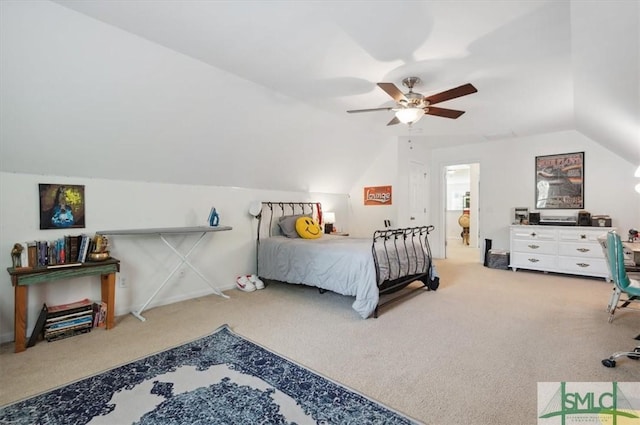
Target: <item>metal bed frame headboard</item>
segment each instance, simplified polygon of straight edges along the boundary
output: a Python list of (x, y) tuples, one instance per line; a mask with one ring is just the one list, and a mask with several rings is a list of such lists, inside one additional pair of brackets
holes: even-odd
[(269, 237), (281, 234), (278, 225), (278, 219), (283, 216), (294, 215), (309, 214), (320, 223), (322, 223), (322, 210), (321, 203), (317, 202), (295, 201), (282, 202), (266, 201), (262, 203), (261, 213), (257, 216), (258, 220), (257, 238), (258, 244), (261, 237)]
[[(320, 202), (294, 201), (263, 201), (260, 213), (256, 218), (258, 219), (257, 229), (256, 252), (258, 254), (261, 236), (268, 237), (282, 235), (278, 223), (278, 219), (283, 216), (294, 215), (309, 214), (320, 223), (322, 223), (322, 208)], [(259, 266), (258, 255), (256, 255), (256, 272), (259, 276)]]

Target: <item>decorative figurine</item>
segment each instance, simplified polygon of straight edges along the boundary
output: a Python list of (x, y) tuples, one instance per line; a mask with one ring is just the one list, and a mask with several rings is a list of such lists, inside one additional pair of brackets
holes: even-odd
[(94, 238), (94, 247), (92, 252), (97, 253), (108, 252), (109, 245), (109, 241), (107, 236), (103, 235), (96, 235)]
[(22, 267), (21, 258), (22, 253), (23, 249), (24, 249), (22, 245), (18, 243), (15, 243), (11, 252), (12, 260), (13, 267), (16, 268)]
[(88, 255), (90, 261), (102, 261), (106, 260), (110, 258), (109, 245), (109, 240), (107, 236), (103, 235), (96, 234), (93, 240), (93, 247), (92, 251)]

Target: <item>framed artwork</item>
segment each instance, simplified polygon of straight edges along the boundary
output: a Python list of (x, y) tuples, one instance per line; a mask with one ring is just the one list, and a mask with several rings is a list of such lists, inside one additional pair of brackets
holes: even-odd
[(387, 186), (364, 187), (364, 206), (379, 205), (392, 205), (392, 186)]
[(85, 228), (85, 196), (84, 185), (39, 184), (40, 212), (40, 229), (79, 228)]
[(535, 195), (535, 201), (536, 209), (584, 209), (584, 152), (571, 153), (543, 156), (536, 156), (535, 161), (536, 182)]

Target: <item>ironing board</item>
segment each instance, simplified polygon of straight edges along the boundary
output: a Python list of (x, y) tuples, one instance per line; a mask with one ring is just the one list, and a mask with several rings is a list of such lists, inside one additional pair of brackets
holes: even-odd
[[(208, 233), (232, 230), (231, 226), (195, 226), (193, 227), (150, 228), (145, 229), (109, 230), (95, 232), (98, 234), (105, 235), (120, 235), (124, 236), (149, 235), (158, 235), (163, 242), (180, 258), (180, 262), (175, 266), (169, 274), (139, 310), (131, 312), (135, 317), (142, 321), (146, 320), (141, 314), (149, 304), (177, 271), (184, 264), (191, 268), (194, 272), (212, 288), (215, 294), (228, 299), (229, 297), (222, 292), (199, 271), (194, 265), (189, 262), (188, 258)], [(195, 234), (199, 235), (189, 250), (183, 255), (164, 237), (171, 234)]]

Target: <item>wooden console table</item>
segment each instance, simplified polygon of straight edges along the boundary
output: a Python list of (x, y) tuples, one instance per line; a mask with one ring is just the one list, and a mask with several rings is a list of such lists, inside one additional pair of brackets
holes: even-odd
[(112, 329), (115, 325), (115, 273), (119, 271), (120, 261), (114, 258), (99, 262), (88, 262), (73, 266), (54, 268), (39, 267), (33, 268), (7, 268), (15, 291), (14, 299), (15, 307), (14, 322), (15, 344), (15, 353), (26, 350), (26, 332), (28, 301), (28, 287), (32, 285), (51, 281), (96, 275), (101, 275), (101, 299), (107, 304), (106, 329)]

